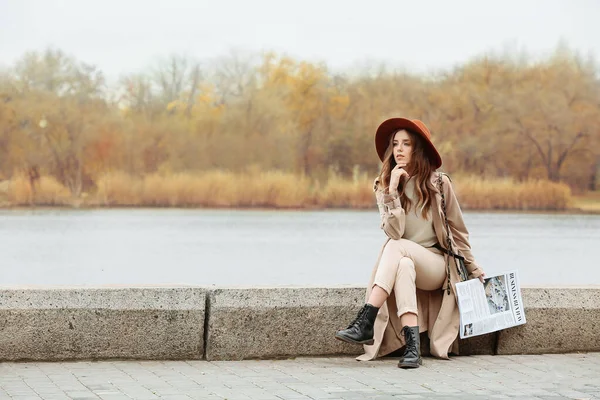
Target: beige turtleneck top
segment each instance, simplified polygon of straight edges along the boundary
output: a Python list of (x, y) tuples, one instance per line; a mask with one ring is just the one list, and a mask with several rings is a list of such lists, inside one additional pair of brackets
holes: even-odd
[(404, 190), (406, 195), (411, 201), (411, 210), (406, 212), (405, 219), (405, 226), (403, 238), (413, 241), (425, 247), (430, 247), (435, 245), (438, 241), (433, 226), (431, 207), (427, 215), (427, 219), (423, 218), (421, 211), (417, 206), (418, 196), (415, 191), (415, 180), (411, 177), (407, 182)]

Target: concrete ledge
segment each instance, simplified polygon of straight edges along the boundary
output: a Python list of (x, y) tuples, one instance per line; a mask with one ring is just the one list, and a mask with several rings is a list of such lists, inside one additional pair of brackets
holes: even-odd
[(207, 360), (236, 360), (256, 358), (274, 358), (307, 355), (359, 354), (363, 351), (361, 346), (347, 344), (334, 339), (336, 329), (345, 328), (364, 302), (365, 288), (359, 287), (350, 288), (260, 288), (238, 289), (214, 289), (209, 294), (209, 306), (205, 355)]
[[(362, 346), (352, 345), (335, 340), (332, 334), (338, 329), (343, 328), (355, 317), (358, 310), (364, 303), (365, 287), (339, 287), (335, 288), (228, 288), (213, 289), (209, 291), (205, 355), (207, 360), (237, 360), (259, 358), (276, 358), (317, 355), (358, 355), (362, 353)], [(459, 349), (461, 355), (495, 354), (497, 342), (497, 333), (461, 340)], [(422, 335), (422, 347), (424, 356), (429, 354), (427, 333)]]
[(500, 332), (497, 353), (502, 355), (519, 354), (565, 353), (579, 351), (591, 352), (600, 350), (600, 287), (589, 287), (587, 288), (522, 288), (522, 294), (527, 322), (525, 325), (505, 330)]
[[(216, 289), (210, 292), (206, 354), (207, 360), (236, 360), (252, 358), (270, 358), (312, 355), (361, 354), (360, 346), (347, 345), (333, 339), (333, 332), (349, 322), (363, 303), (365, 287), (347, 288)], [(527, 320), (527, 325), (459, 341), (460, 355), (522, 354), (559, 353), (578, 351), (600, 351), (600, 287), (583, 288), (521, 288)], [(422, 334), (423, 353), (428, 354), (426, 334)]]
[[(279, 358), (316, 355), (356, 355), (362, 352), (361, 346), (350, 345), (333, 339), (333, 333), (353, 319), (364, 300), (365, 287), (299, 288), (289, 287), (267, 288), (140, 287), (15, 288), (0, 288), (0, 361), (17, 360), (122, 359), (188, 359), (235, 360), (258, 358)], [(532, 354), (600, 351), (600, 286), (585, 288), (522, 288), (527, 325), (460, 341), (460, 355), (491, 354)]]
[(58, 288), (54, 289), (24, 288), (0, 288), (0, 360), (40, 360), (103, 359), (119, 358), (132, 359), (200, 359), (203, 355), (203, 334), (206, 290), (192, 287), (147, 287), (117, 288), (107, 287), (103, 288)]

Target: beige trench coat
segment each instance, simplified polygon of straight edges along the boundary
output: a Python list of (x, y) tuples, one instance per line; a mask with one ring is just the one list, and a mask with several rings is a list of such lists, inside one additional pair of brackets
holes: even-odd
[[(458, 353), (459, 314), (454, 286), (459, 280), (455, 260), (450, 257), (450, 294), (447, 293), (447, 282), (442, 289), (431, 291), (417, 290), (418, 324), (421, 332), (427, 331), (430, 339), (430, 351), (433, 356), (447, 359), (449, 352)], [(394, 294), (392, 293), (377, 315), (374, 328), (374, 345), (364, 345), (365, 354), (356, 358), (360, 360), (370, 360), (386, 355), (404, 346), (404, 338), (401, 332), (402, 327), (398, 318)], [(478, 278), (483, 272), (474, 259), (468, 239), (469, 233), (464, 223), (462, 213), (450, 180), (446, 174), (442, 174), (447, 214), (453, 249), (463, 256), (470, 278)], [(388, 237), (380, 252), (367, 289), (366, 298), (368, 299), (383, 249), (389, 240), (400, 239), (404, 232), (405, 213), (398, 199), (392, 199), (377, 191), (378, 179), (373, 186), (380, 204), (382, 202), (386, 205), (382, 215), (381, 227)], [(446, 248), (447, 238), (441, 203), (441, 195), (437, 189), (438, 172), (431, 176), (433, 186), (436, 188), (432, 204), (432, 216), (434, 228), (439, 243)], [(445, 255), (446, 263), (449, 256)]]

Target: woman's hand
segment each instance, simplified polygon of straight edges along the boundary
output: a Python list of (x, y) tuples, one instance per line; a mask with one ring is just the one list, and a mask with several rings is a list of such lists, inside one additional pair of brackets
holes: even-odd
[(484, 283), (485, 275), (485, 273), (483, 273), (478, 277), (481, 283)]
[(397, 189), (401, 179), (404, 177), (409, 178), (409, 174), (404, 168), (406, 167), (406, 163), (399, 163), (391, 170), (389, 190), (388, 191), (390, 195), (395, 196), (399, 195)]

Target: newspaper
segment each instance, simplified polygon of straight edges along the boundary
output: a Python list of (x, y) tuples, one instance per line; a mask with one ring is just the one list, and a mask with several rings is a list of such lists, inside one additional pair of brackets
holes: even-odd
[(462, 282), (456, 284), (460, 317), (460, 338), (466, 338), (480, 335), (524, 324), (526, 321), (517, 271), (513, 270), (487, 277), (482, 284), (479, 279), (473, 279)]

